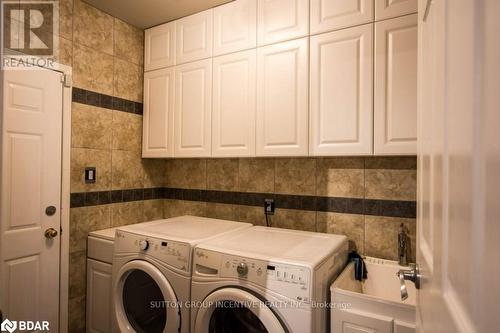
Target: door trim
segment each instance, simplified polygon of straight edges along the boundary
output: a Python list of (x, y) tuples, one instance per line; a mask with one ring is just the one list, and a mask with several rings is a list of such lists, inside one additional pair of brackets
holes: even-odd
[[(60, 210), (61, 217), (60, 248), (59, 258), (60, 262), (59, 291), (59, 315), (58, 332), (63, 333), (67, 332), (68, 328), (69, 277), (69, 239), (70, 205), (70, 171), (71, 167), (70, 163), (71, 159), (71, 114), (72, 92), (72, 68), (73, 67), (55, 62), (49, 62), (41, 60), (42, 58), (33, 56), (29, 56), (33, 64), (37, 64), (36, 66), (61, 73), (62, 100), (62, 127), (61, 150), (62, 154), (61, 161), (61, 187)], [(13, 58), (24, 57), (17, 52), (13, 52), (18, 55), (4, 56), (1, 58)], [(3, 70), (0, 75), (0, 79), (3, 80)]]

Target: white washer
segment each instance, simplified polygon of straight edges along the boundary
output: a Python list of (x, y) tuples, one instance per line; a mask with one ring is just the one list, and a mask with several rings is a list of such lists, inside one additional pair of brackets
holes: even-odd
[(144, 332), (151, 333), (162, 332), (166, 333), (181, 332), (185, 333), (189, 332), (190, 319), (190, 310), (188, 306), (190, 298), (192, 250), (199, 242), (208, 240), (215, 237), (251, 227), (251, 224), (191, 216), (184, 216), (174, 218), (126, 226), (118, 228), (116, 232), (113, 259), (113, 332)]
[(198, 304), (192, 308), (191, 321), (192, 332), (198, 333), (215, 332), (295, 332), (299, 333), (326, 332), (328, 316), (325, 307), (329, 299), (329, 286), (340, 272), (347, 261), (348, 244), (346, 236), (261, 227), (253, 227), (236, 233), (201, 243), (196, 248), (193, 260), (192, 299)]

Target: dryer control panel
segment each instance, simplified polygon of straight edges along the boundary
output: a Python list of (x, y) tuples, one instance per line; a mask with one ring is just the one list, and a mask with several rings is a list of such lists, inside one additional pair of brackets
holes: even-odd
[(224, 278), (231, 278), (251, 282), (289, 298), (295, 301), (309, 303), (311, 295), (311, 273), (308, 267), (297, 265), (259, 260), (245, 257), (230, 255), (208, 250), (196, 249), (194, 256), (195, 276), (198, 272), (200, 276), (217, 275)]
[(114, 253), (119, 254), (138, 253), (139, 256), (148, 256), (156, 259), (166, 264), (186, 272), (190, 272), (190, 248), (188, 244), (184, 243), (155, 238), (117, 230), (115, 237), (115, 244)]

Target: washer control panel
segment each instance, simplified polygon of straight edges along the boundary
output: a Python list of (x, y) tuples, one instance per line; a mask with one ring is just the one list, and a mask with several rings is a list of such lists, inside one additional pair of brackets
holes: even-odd
[(227, 255), (222, 255), (222, 261), (220, 271), (220, 277), (243, 279), (257, 284), (299, 302), (310, 302), (310, 278), (311, 274), (309, 269), (306, 267), (281, 263), (268, 262), (242, 257)]
[(117, 230), (115, 236), (115, 253), (125, 253), (136, 252), (141, 255), (150, 256), (183, 271), (190, 272), (190, 250), (188, 244), (179, 242), (165, 240), (152, 237), (143, 236), (132, 233)]

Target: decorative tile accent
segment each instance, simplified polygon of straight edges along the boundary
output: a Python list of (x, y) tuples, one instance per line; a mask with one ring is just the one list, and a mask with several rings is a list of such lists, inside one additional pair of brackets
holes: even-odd
[(127, 100), (109, 95), (102, 94), (95, 92), (75, 87), (73, 87), (72, 91), (72, 98), (73, 102), (96, 106), (103, 108), (143, 115), (143, 104), (136, 102)]

